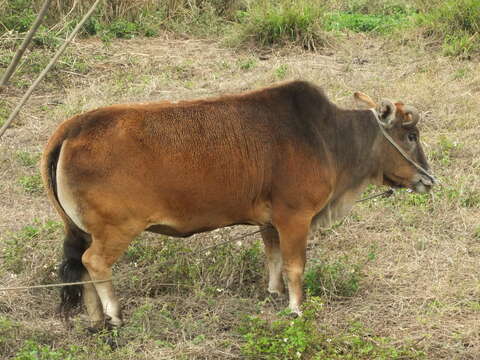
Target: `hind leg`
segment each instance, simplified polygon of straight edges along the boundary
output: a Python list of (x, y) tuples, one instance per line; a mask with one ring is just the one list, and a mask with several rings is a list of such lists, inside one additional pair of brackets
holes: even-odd
[[(95, 288), (94, 284), (88, 283), (90, 284), (84, 284), (83, 291), (83, 300), (87, 310), (90, 320), (90, 325), (92, 329), (100, 329), (104, 324), (104, 315), (103, 311), (102, 304)], [(81, 281), (90, 281), (92, 280), (87, 271), (82, 277)]]
[[(92, 234), (92, 241), (91, 245), (85, 252), (82, 257), (82, 261), (88, 272), (92, 280), (107, 280), (112, 278), (112, 266), (116, 261), (125, 251), (134, 236), (126, 234), (113, 227), (105, 227), (101, 232)], [(110, 281), (95, 283), (94, 286), (100, 300), (103, 311), (109, 324), (116, 326), (122, 325), (122, 321), (119, 302), (115, 294), (111, 279)], [(95, 311), (96, 304), (92, 303), (91, 309)], [(92, 322), (96, 319), (91, 318)]]
[(275, 228), (269, 227), (262, 229), (261, 234), (263, 239), (267, 261), (268, 270), (269, 274), (268, 291), (273, 294), (277, 294), (280, 295), (285, 293), (285, 287), (282, 276), (282, 264), (283, 264), (281, 251), (280, 250), (278, 233)]

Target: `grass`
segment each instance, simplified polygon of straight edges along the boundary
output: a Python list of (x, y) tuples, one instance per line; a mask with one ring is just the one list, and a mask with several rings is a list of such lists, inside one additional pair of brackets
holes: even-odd
[(476, 0), (462, 0), (458, 1), (448, 0), (440, 3), (429, 12), (419, 17), (419, 23), (424, 29), (424, 33), (428, 36), (434, 36), (442, 40), (444, 55), (461, 56), (467, 56), (480, 50), (480, 3)]
[(26, 175), (19, 178), (18, 182), (21, 186), (23, 188), (24, 192), (30, 195), (37, 195), (42, 193), (43, 191), (43, 187), (42, 180), (40, 174), (37, 174), (33, 175)]
[(326, 263), (316, 261), (314, 265), (309, 268), (305, 273), (304, 283), (307, 294), (314, 296), (318, 296), (332, 300), (341, 298), (354, 296), (359, 289), (361, 277), (361, 265), (357, 264), (350, 264), (348, 259), (340, 259), (334, 262)]
[(276, 44), (295, 43), (309, 50), (313, 50), (324, 45), (325, 39), (322, 28), (323, 8), (313, 1), (305, 0), (296, 3), (286, 0), (275, 3), (270, 1), (264, 2), (254, 3), (248, 10), (239, 12), (237, 16), (239, 23), (238, 37), (240, 42), (252, 42), (261, 46), (270, 46)]
[(346, 13), (339, 12), (328, 14), (325, 21), (325, 29), (328, 31), (339, 31), (350, 30), (356, 32), (363, 32), (367, 33), (372, 32), (382, 34), (387, 34), (396, 31), (410, 23), (408, 16), (404, 14), (390, 14), (392, 15), (378, 14)]
[(321, 310), (323, 306), (320, 299), (313, 297), (305, 304), (306, 310), (303, 317), (292, 319), (288, 316), (282, 315), (273, 321), (264, 319), (258, 316), (249, 316), (244, 319), (239, 331), (245, 341), (242, 347), (242, 354), (248, 358), (273, 360), (279, 358), (288, 360), (301, 359), (335, 360), (346, 359), (391, 359), (425, 359), (425, 354), (421, 351), (407, 347), (395, 347), (388, 338), (375, 336), (361, 324), (357, 322), (352, 323), (341, 333), (332, 333), (331, 329), (322, 328), (319, 332), (315, 319), (315, 313)]
[[(332, 35), (350, 31), (406, 37), (421, 30), (425, 36), (441, 39), (443, 55), (468, 57), (480, 50), (479, 26), (480, 6), (476, 0), (447, 1), (428, 4), (420, 0), (401, 2), (391, 0), (361, 1), (328, 1), (322, 4), (313, 0), (294, 1), (290, 0), (275, 1), (271, 0), (238, 1), (232, 0), (173, 1), (162, 3), (146, 0), (133, 7), (121, 0), (114, 4), (102, 5), (85, 26), (82, 36), (98, 36), (107, 44), (116, 38), (153, 37), (166, 30), (177, 34), (200, 37), (227, 37), (228, 43), (243, 46), (254, 45), (258, 47), (280, 46), (294, 44), (309, 50), (316, 50), (334, 43)], [(88, 4), (73, 6), (70, 0), (63, 5), (72, 9), (66, 18), (64, 8), (54, 5), (34, 39), (34, 45), (45, 48), (54, 48), (76, 24)], [(30, 26), (41, 3), (21, 0), (6, 0), (0, 6), (4, 8), (0, 20), (4, 27), (0, 31), (25, 32)], [(60, 19), (64, 26), (57, 26)]]
[[(2, 263), (0, 269), (17, 274), (22, 273), (26, 268), (26, 263), (31, 260), (33, 254), (31, 252), (38, 247), (36, 243), (41, 240), (51, 239), (59, 235), (59, 231), (62, 227), (59, 222), (53, 221), (46, 221), (44, 224), (37, 220), (31, 225), (27, 225), (17, 232), (11, 233), (4, 240), (6, 246), (4, 247), (2, 255)], [(52, 267), (48, 266), (44, 269)]]

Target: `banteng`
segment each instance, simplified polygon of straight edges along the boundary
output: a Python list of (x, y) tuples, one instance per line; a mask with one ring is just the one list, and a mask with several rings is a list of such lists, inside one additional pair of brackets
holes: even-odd
[[(368, 184), (406, 187), (419, 192), (429, 191), (433, 183), (419, 139), (416, 124), (420, 116), (415, 109), (398, 102), (383, 101), (379, 106), (365, 95), (357, 93), (356, 97), (372, 108), (365, 110), (348, 110), (339, 108), (329, 101), (320, 88), (304, 81), (295, 81), (255, 91), (194, 101), (118, 105), (101, 108), (75, 116), (60, 125), (47, 144), (42, 160), (42, 174), (50, 199), (65, 223), (64, 261), (59, 269), (63, 281), (103, 280), (112, 278), (112, 266), (124, 252), (134, 237), (145, 230), (180, 237), (236, 224), (267, 225), (262, 231), (269, 271), (269, 292), (285, 293), (282, 271), (287, 280), (291, 311), (299, 313), (302, 300), (302, 278), (305, 264), (307, 236), (311, 225), (343, 216)], [(109, 281), (62, 288), (62, 302), (64, 311), (79, 303), (82, 295), (93, 326), (101, 326), (106, 320), (114, 326), (122, 323), (119, 302)], [(391, 137), (399, 150), (386, 138)]]

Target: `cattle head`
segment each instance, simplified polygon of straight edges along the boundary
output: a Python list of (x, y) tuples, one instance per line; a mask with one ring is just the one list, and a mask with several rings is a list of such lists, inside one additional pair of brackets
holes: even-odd
[[(416, 125), (420, 118), (418, 111), (414, 108), (399, 102), (393, 103), (388, 100), (383, 100), (379, 106), (367, 95), (360, 93), (355, 93), (355, 98), (365, 104), (372, 110), (379, 121), (384, 139), (381, 143), (380, 148), (380, 158), (383, 180), (383, 184), (393, 187), (405, 187), (421, 193), (428, 192), (435, 182), (435, 179), (428, 173), (429, 167), (423, 150), (420, 141), (419, 131)], [(406, 159), (404, 155), (419, 166), (419, 168)], [(398, 149), (390, 142), (389, 137), (400, 149)]]

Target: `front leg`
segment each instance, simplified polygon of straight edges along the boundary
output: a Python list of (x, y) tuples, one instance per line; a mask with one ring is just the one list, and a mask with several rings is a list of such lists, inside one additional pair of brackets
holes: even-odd
[(292, 312), (301, 316), (300, 306), (303, 299), (303, 276), (306, 259), (306, 246), (311, 220), (311, 216), (298, 214), (294, 214), (277, 219), (275, 226), (279, 234), (280, 242), (280, 248), (283, 260), (283, 267), (288, 281), (289, 301), (289, 307)]

